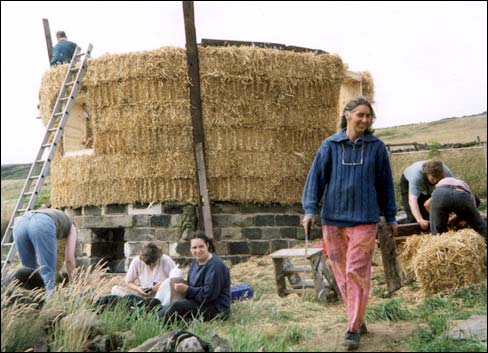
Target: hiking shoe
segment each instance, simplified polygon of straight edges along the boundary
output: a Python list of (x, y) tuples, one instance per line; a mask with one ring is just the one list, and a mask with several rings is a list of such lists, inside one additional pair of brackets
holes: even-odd
[(367, 334), (368, 332), (367, 327), (365, 322), (363, 322), (360, 327), (359, 330), (359, 334), (362, 335)]
[(344, 341), (343, 345), (347, 347), (348, 350), (354, 350), (358, 348), (359, 346), (360, 339), (360, 335), (361, 334), (348, 331), (347, 331), (344, 338)]

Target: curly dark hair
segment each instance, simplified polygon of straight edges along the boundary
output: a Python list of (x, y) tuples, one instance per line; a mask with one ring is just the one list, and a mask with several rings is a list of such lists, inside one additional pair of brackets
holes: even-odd
[(156, 244), (152, 242), (147, 242), (149, 243), (144, 243), (140, 251), (140, 258), (144, 263), (148, 265), (155, 264), (158, 262), (162, 255), (162, 251)]
[(376, 118), (376, 116), (371, 104), (373, 103), (368, 100), (368, 99), (362, 96), (360, 96), (353, 99), (346, 104), (341, 115), (340, 124), (338, 128), (343, 129), (347, 128), (347, 120), (345, 116), (346, 111), (347, 112), (352, 112), (355, 108), (359, 106), (364, 105), (368, 106), (370, 110), (372, 118), (372, 122), (365, 132), (365, 134), (371, 134), (375, 131), (371, 128), (371, 126), (374, 122)]

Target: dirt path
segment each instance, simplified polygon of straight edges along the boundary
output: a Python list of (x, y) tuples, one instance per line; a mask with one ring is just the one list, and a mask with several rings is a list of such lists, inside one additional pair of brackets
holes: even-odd
[[(379, 322), (368, 324), (368, 334), (362, 336), (359, 349), (356, 352), (402, 352), (406, 350), (408, 344), (407, 339), (415, 329), (415, 324), (408, 322), (397, 322), (393, 323), (387, 322)], [(309, 338), (307, 346), (322, 347), (321, 351), (325, 352), (344, 351), (348, 351), (342, 345), (344, 334), (344, 323), (331, 326), (322, 334)]]

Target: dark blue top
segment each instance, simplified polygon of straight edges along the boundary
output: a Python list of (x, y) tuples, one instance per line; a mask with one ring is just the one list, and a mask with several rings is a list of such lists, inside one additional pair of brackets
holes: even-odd
[(344, 129), (324, 140), (316, 155), (306, 181), (302, 199), (302, 204), (306, 215), (315, 215), (321, 199), (325, 196), (321, 214), (322, 224), (343, 227), (348, 227), (360, 224), (378, 223), (381, 210), (388, 223), (396, 223), (396, 209), (393, 179), (387, 150), (383, 142), (372, 134), (366, 134), (353, 142), (348, 138)]
[(75, 43), (67, 40), (64, 40), (60, 41), (54, 46), (52, 54), (51, 65), (58, 64), (56, 63), (61, 63), (70, 62), (77, 46)]
[(230, 275), (229, 270), (221, 259), (217, 255), (213, 254), (212, 258), (205, 265), (199, 265), (197, 261), (193, 260), (190, 265), (188, 276), (189, 287), (186, 293), (186, 298), (191, 299), (205, 306), (211, 306), (217, 309), (218, 312), (230, 312), (231, 295), (230, 292)]

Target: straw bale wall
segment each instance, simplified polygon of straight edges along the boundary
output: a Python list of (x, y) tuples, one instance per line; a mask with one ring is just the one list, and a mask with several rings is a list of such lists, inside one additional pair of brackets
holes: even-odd
[[(345, 66), (338, 56), (325, 54), (299, 53), (250, 47), (199, 47), (202, 103), (205, 135), (205, 155), (210, 196), (212, 200), (269, 203), (300, 203), (304, 181), (312, 160), (322, 140), (336, 131), (341, 104), (339, 100), (340, 89), (344, 80)], [(52, 204), (56, 207), (176, 200), (194, 202), (198, 197), (193, 147), (185, 49), (165, 47), (158, 50), (118, 55), (108, 55), (91, 60), (76, 104), (84, 104), (91, 116), (90, 122), (93, 135), (93, 155), (70, 157), (58, 154), (52, 166)], [(46, 72), (41, 83), (41, 118), (47, 123), (67, 67), (61, 65)]]

